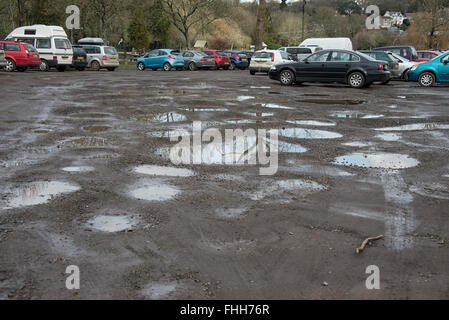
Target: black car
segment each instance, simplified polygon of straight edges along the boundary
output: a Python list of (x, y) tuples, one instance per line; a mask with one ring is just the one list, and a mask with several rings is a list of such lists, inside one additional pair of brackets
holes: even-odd
[(87, 66), (88, 66), (87, 53), (84, 49), (83, 47), (77, 46), (73, 46), (73, 54), (72, 67), (75, 68), (80, 71), (84, 71)]
[(250, 51), (242, 51), (238, 53), (241, 54), (245, 54), (248, 60), (248, 66), (250, 63), (252, 58), (255, 53), (256, 52)]
[(358, 52), (342, 50), (326, 50), (316, 53), (300, 62), (289, 63), (285, 64), (279, 64), (272, 67), (269, 72), (269, 78), (280, 81), (282, 85), (291, 85), (295, 83), (310, 82), (333, 83), (342, 83), (347, 84), (354, 88), (361, 88), (370, 86), (374, 82), (385, 82), (389, 80), (391, 75), (384, 62), (376, 60), (364, 54)]
[(372, 50), (378, 51), (382, 51), (391, 52), (403, 57), (404, 58), (411, 61), (418, 62), (419, 60), (418, 54), (414, 46), (389, 46), (387, 47), (383, 47), (375, 48)]

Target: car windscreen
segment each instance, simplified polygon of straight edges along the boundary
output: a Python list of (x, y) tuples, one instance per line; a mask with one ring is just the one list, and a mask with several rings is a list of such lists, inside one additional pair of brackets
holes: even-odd
[(247, 55), (242, 53), (238, 53), (238, 55), (237, 53), (238, 57), (243, 58), (247, 58)]
[(117, 55), (117, 50), (113, 47), (104, 47), (104, 50), (105, 54), (112, 55)]
[(86, 54), (86, 52), (83, 48), (77, 47), (73, 47), (73, 49), (74, 53), (79, 54)]
[(67, 39), (55, 39), (55, 45), (56, 49), (71, 49), (72, 47), (70, 43)]
[(216, 55), (225, 56), (227, 55), (223, 52), (215, 52), (218, 54)]
[(179, 55), (182, 53), (178, 50), (173, 50), (169, 52), (171, 53), (169, 54), (175, 55)]
[(255, 57), (255, 58), (270, 59), (272, 58), (272, 53), (270, 52), (256, 52)]
[(203, 53), (206, 54), (208, 56), (212, 56), (213, 54), (213, 52), (210, 52), (208, 51)]

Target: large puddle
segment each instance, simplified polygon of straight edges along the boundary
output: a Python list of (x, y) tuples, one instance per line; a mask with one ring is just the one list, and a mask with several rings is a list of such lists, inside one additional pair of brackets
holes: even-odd
[(226, 108), (220, 107), (188, 107), (179, 109), (190, 112), (225, 112), (230, 111)]
[(16, 208), (37, 205), (46, 203), (55, 197), (59, 195), (71, 193), (78, 191), (80, 187), (66, 182), (52, 181), (49, 182), (45, 181), (35, 182), (23, 187), (16, 190), (15, 191), (16, 196), (9, 201), (6, 208)]
[(95, 168), (90, 166), (72, 166), (70, 167), (65, 167), (60, 170), (62, 170), (66, 172), (73, 173), (78, 173), (91, 172), (95, 170)]
[(309, 103), (327, 105), (357, 105), (365, 103), (367, 101), (361, 100), (352, 100), (348, 99), (340, 100), (317, 99), (304, 99), (300, 100), (297, 100), (298, 102), (303, 103)]
[(78, 118), (105, 118), (110, 116), (109, 114), (101, 113), (75, 113), (77, 114), (72, 114), (71, 117)]
[(187, 120), (187, 118), (185, 115), (173, 112), (169, 113), (163, 113), (151, 115), (149, 115), (137, 118), (138, 121), (152, 122), (161, 123), (168, 123), (183, 122)]
[(146, 186), (140, 187), (131, 191), (130, 194), (133, 197), (140, 200), (153, 201), (167, 201), (172, 199), (182, 192), (179, 189), (170, 185), (161, 183), (150, 184)]
[(296, 108), (280, 105), (272, 103), (267, 103), (269, 104), (260, 104), (260, 106), (264, 108), (275, 109), (292, 110)]
[(306, 120), (295, 120), (291, 121), (287, 121), (287, 123), (303, 126), (312, 126), (319, 127), (336, 126), (336, 123), (334, 122), (328, 121), (324, 121)]
[(124, 231), (132, 228), (138, 223), (133, 219), (126, 216), (98, 216), (88, 221), (88, 226), (98, 231), (111, 233)]
[(343, 111), (341, 112), (336, 112), (331, 114), (330, 116), (335, 118), (344, 119), (379, 119), (384, 117), (384, 115), (380, 114), (369, 114), (361, 113), (357, 111)]
[(279, 135), (284, 137), (298, 139), (336, 139), (341, 138), (344, 136), (340, 134), (335, 132), (308, 129), (300, 128), (281, 128), (283, 129), (279, 129)]
[(238, 96), (236, 99), (237, 101), (242, 102), (249, 100), (252, 100), (256, 98), (253, 96)]
[(415, 131), (436, 130), (449, 130), (449, 124), (429, 123), (419, 123), (415, 124), (411, 124), (393, 127), (381, 128), (375, 129), (378, 131), (392, 131), (390, 132), (398, 131), (396, 132), (405, 131)]
[(403, 154), (383, 153), (367, 154), (363, 153), (353, 153), (353, 154), (342, 156), (335, 159), (334, 163), (338, 165), (351, 166), (366, 168), (398, 169), (402, 169), (415, 167), (419, 165), (419, 161), (415, 159)]
[(84, 131), (93, 132), (91, 133), (105, 132), (112, 128), (109, 126), (84, 126), (83, 129)]
[(86, 147), (103, 147), (107, 145), (108, 145), (108, 143), (105, 139), (101, 138), (89, 137), (82, 137), (80, 138), (73, 139), (63, 142), (67, 145), (77, 146)]
[(301, 192), (301, 191), (306, 193), (315, 192), (326, 190), (326, 187), (316, 182), (312, 181), (305, 180), (299, 179), (293, 180), (286, 180), (276, 181), (263, 187), (258, 191), (254, 193), (250, 196), (250, 199), (256, 201), (262, 200), (267, 197), (276, 197), (280, 195), (285, 192)]
[(154, 165), (143, 165), (135, 168), (134, 171), (137, 173), (148, 175), (159, 176), (182, 177), (190, 177), (195, 175), (195, 173), (191, 170), (183, 168), (167, 167), (160, 166)]

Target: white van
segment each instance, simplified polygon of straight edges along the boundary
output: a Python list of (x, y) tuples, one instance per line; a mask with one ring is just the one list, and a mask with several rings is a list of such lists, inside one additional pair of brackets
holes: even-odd
[(323, 49), (323, 50), (336, 49), (352, 51), (353, 49), (353, 45), (351, 39), (347, 38), (310, 38), (305, 40), (298, 46), (303, 47), (319, 47)]
[(41, 60), (40, 71), (48, 71), (51, 67), (55, 67), (59, 71), (63, 72), (66, 68), (72, 64), (73, 52), (72, 46), (64, 29), (58, 26), (32, 25), (17, 28), (7, 36), (6, 40), (29, 43), (34, 46), (39, 53)]

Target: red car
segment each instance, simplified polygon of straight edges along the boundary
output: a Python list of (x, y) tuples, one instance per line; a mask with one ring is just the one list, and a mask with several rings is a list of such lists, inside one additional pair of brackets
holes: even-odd
[(418, 62), (426, 62), (432, 60), (438, 56), (439, 56), (439, 54), (433, 51), (423, 50), (419, 51), (417, 51), (418, 55)]
[(231, 62), (230, 57), (229, 57), (223, 52), (215, 50), (204, 50), (203, 52), (214, 59), (217, 69), (221, 68), (227, 71), (230, 67)]
[(12, 72), (16, 70), (23, 72), (30, 68), (38, 67), (41, 63), (40, 59), (39, 54), (32, 44), (7, 41), (0, 41), (0, 50), (4, 50), (5, 54), (5, 57), (7, 61), (7, 66), (3, 68), (5, 71)]

